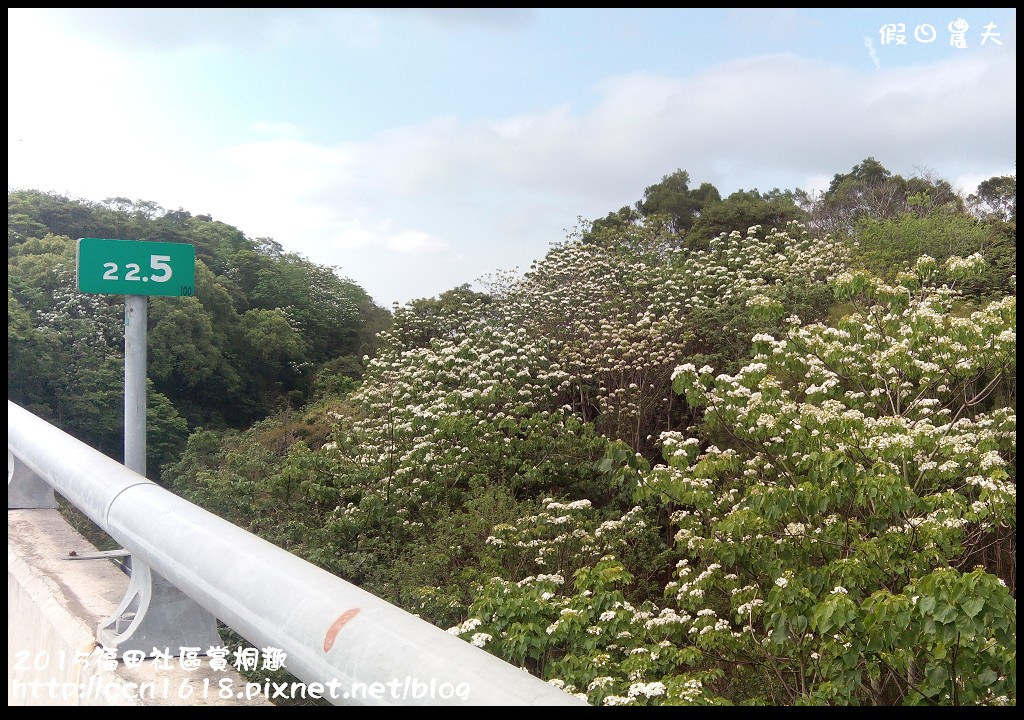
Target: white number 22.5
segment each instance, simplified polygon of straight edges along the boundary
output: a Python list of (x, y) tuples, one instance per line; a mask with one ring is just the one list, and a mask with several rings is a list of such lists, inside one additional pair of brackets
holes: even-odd
[[(150, 267), (154, 270), (162, 271), (160, 275), (154, 274), (148, 278), (157, 282), (167, 282), (172, 276), (172, 268), (167, 262), (171, 260), (171, 256), (161, 255), (152, 255), (150, 258)], [(108, 262), (103, 264), (103, 268), (107, 268), (102, 277), (103, 280), (117, 280), (118, 264), (113, 262)], [(132, 263), (126, 263), (127, 272), (124, 279), (128, 281), (140, 281), (139, 273), (140, 269), (139, 265)]]

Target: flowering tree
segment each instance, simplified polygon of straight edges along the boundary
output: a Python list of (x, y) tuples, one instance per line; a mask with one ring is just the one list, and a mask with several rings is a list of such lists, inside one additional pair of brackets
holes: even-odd
[[(851, 304), (851, 312), (832, 326), (793, 319), (781, 337), (755, 335), (754, 358), (733, 376), (683, 363), (674, 374), (675, 389), (706, 412), (699, 433), (668, 431), (661, 436), (666, 464), (649, 470), (634, 460), (638, 500), (665, 504), (672, 512), (678, 561), (662, 607), (631, 605), (621, 590), (629, 574), (613, 554), (578, 572), (572, 585), (492, 581), (470, 610), (475, 632), (494, 637), (494, 648), (504, 648), (516, 613), (517, 631), (551, 658), (545, 672), (567, 688), (604, 704), (671, 702), (1002, 704), (1015, 701), (1015, 602), (1006, 583), (1013, 580), (1013, 535), (1015, 528), (1015, 297), (1010, 295), (971, 312), (959, 302), (955, 286), (983, 261), (951, 257), (942, 267), (924, 257), (893, 286), (863, 274), (843, 273), (834, 282), (839, 299)], [(771, 303), (753, 302), (755, 311)]]
[(687, 358), (699, 357), (726, 363), (746, 352), (735, 339), (774, 324), (773, 317), (752, 318), (745, 308), (750, 297), (768, 297), (804, 313), (823, 314), (829, 303), (822, 302), (826, 280), (847, 267), (844, 246), (810, 236), (798, 222), (780, 229), (757, 226), (719, 236), (703, 249), (685, 248), (665, 223), (654, 218), (643, 224), (594, 232), (580, 231), (585, 240), (573, 239), (554, 248), (508, 295), (505, 314), (511, 327), (525, 328), (531, 337), (548, 339), (560, 365), (571, 377), (571, 391), (564, 396), (568, 409), (612, 439), (623, 440), (641, 453), (654, 450), (653, 440), (661, 430), (690, 422), (690, 413), (671, 392), (671, 370)]

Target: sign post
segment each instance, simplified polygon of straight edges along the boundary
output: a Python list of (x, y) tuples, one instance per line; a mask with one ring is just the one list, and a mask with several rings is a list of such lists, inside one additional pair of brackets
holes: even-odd
[(146, 476), (146, 420), (147, 334), (148, 296), (190, 296), (194, 294), (195, 250), (192, 245), (126, 240), (79, 238), (77, 246), (77, 282), (79, 290), (86, 293), (125, 295), (124, 428), (124, 465), (142, 475)]
[[(146, 409), (148, 296), (193, 296), (195, 280), (195, 248), (187, 244), (89, 238), (79, 238), (77, 245), (77, 286), (82, 293), (125, 294), (124, 429), (124, 465), (142, 476), (146, 476)], [(96, 638), (104, 647), (113, 648), (121, 655), (130, 650), (140, 650), (149, 656), (163, 648), (190, 646), (206, 649), (220, 644), (215, 617), (138, 559), (132, 558), (130, 583), (125, 596), (114, 613), (99, 624)]]
[(146, 476), (147, 410), (146, 380), (147, 376), (147, 335), (148, 297), (143, 295), (126, 295), (125, 300), (124, 412), (124, 465), (141, 475)]

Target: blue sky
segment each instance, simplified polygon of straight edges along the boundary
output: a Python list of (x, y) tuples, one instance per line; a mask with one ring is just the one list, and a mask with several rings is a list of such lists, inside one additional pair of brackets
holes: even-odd
[[(385, 305), (437, 294), (495, 271), (527, 268), (582, 217), (592, 219), (639, 199), (645, 187), (681, 167), (695, 183), (713, 182), (724, 195), (742, 188), (825, 188), (833, 175), (872, 155), (896, 173), (933, 172), (967, 191), (992, 175), (1015, 173), (1016, 13), (1011, 9), (893, 9), (499, 9), (268, 9), (8, 9), (8, 188), (32, 188), (97, 201), (119, 195), (211, 215), (254, 237), (270, 237), (317, 262), (337, 266)], [(881, 28), (902, 22), (906, 44), (884, 43)], [(965, 48), (952, 46), (950, 23), (966, 21)]]

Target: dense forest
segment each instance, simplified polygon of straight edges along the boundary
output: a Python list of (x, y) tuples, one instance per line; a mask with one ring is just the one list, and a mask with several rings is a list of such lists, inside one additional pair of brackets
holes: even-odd
[(376, 333), (390, 322), (390, 313), (376, 306), (363, 289), (334, 270), (283, 250), (280, 244), (268, 238), (249, 239), (230, 225), (184, 211), (167, 211), (152, 202), (114, 198), (98, 205), (34, 191), (9, 192), (9, 335), (8, 356), (9, 398), (115, 458), (122, 456), (124, 315), (123, 296), (82, 294), (76, 290), (76, 237), (95, 237), (190, 243), (196, 250), (195, 296), (188, 298), (150, 297), (148, 339), (149, 410), (148, 467), (155, 478), (164, 464), (177, 459), (190, 431), (199, 426), (214, 429), (243, 428), (286, 407), (298, 407), (313, 397), (354, 388), (363, 371), (362, 356), (373, 351)]
[(114, 457), (121, 451), (122, 300), (74, 290), (74, 237), (120, 237), (192, 243), (198, 257), (195, 298), (150, 299), (150, 465), (154, 478), (184, 497), (595, 704), (1015, 704), (1015, 176), (992, 177), (966, 198), (936, 176), (902, 177), (868, 157), (821, 192), (741, 190), (726, 197), (681, 169), (646, 188), (637, 203), (580, 225), (521, 276), (495, 275), (479, 290), (467, 285), (386, 312), (351, 279), (211, 218), (118, 198), (95, 204), (34, 191), (9, 192), (9, 397)]

